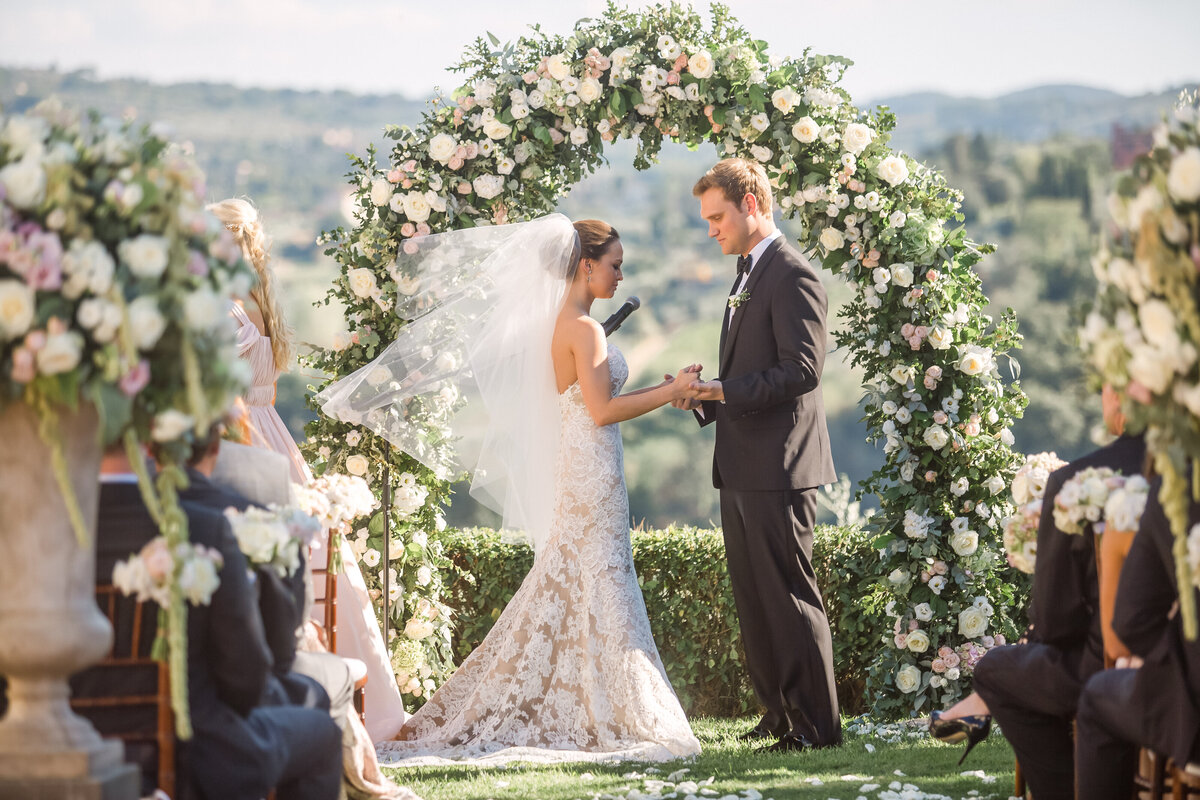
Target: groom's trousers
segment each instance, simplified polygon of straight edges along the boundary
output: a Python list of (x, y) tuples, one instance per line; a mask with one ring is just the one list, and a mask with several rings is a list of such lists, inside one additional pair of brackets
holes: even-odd
[(842, 738), (833, 669), (831, 632), (812, 565), (813, 526), (816, 514), (816, 489), (781, 491), (720, 490), (722, 524), (727, 560), (749, 672), (756, 695), (767, 710), (760, 727), (778, 737), (788, 733), (820, 746), (839, 744)]

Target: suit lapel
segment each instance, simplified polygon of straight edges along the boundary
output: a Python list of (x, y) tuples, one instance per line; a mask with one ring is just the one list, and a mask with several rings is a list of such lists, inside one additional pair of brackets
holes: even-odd
[[(719, 341), (719, 354), (723, 354), (728, 333), (729, 327), (729, 320), (731, 309), (727, 298), (725, 307)], [(735, 275), (734, 281), (729, 292), (729, 296), (732, 296), (741, 280), (741, 274), (740, 272)]]
[[(725, 378), (725, 369), (728, 364), (737, 335), (748, 310), (748, 306), (742, 306), (734, 316), (731, 324), (727, 324), (722, 330), (721, 348), (719, 364), (719, 373), (721, 377)], [(775, 255), (782, 247), (784, 236), (780, 235), (764, 250), (760, 263), (753, 265), (747, 285), (743, 291), (752, 295), (754, 289), (771, 263)], [(728, 321), (729, 312), (728, 304), (725, 317)]]

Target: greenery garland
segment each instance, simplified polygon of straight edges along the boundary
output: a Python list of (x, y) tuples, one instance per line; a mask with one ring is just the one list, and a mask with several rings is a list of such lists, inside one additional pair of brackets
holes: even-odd
[[(946, 703), (964, 694), (973, 661), (1015, 627), (1005, 612), (1015, 592), (998, 559), (999, 523), (1011, 510), (1004, 491), (1016, 465), (1009, 426), (1026, 404), (1018, 385), (1000, 378), (1001, 362), (1016, 376), (1016, 362), (1004, 357), (1019, 342), (1012, 310), (993, 320), (973, 267), (991, 248), (971, 242), (959, 226), (961, 196), (938, 174), (887, 147), (893, 114), (857, 110), (837, 82), (850, 61), (830, 56), (777, 57), (739, 26), (726, 7), (714, 4), (707, 29), (696, 11), (674, 4), (632, 12), (610, 3), (601, 19), (582, 19), (568, 36), (547, 35), (538, 28), (512, 45), (479, 39), (458, 66), (466, 81), (448, 98), (438, 97), (417, 128), (389, 127), (385, 133), (394, 143), (381, 164), (374, 150), (352, 162), (356, 226), (322, 236), (343, 271), (325, 299), (344, 303), (349, 330), (335, 348), (315, 353), (308, 362), (336, 379), (370, 362), (407, 322), (393, 312), (397, 296), (416, 292), (422, 276), (402, 273), (394, 258), (429, 232), (528, 219), (552, 211), (558, 198), (602, 162), (604, 144), (619, 139), (637, 139), (636, 167), (648, 168), (667, 139), (691, 147), (712, 141), (723, 155), (748, 157), (764, 164), (783, 214), (803, 221), (802, 247), (859, 290), (843, 313), (849, 324), (836, 340), (866, 372), (866, 419), (871, 440), (884, 441), (885, 463), (862, 487), (880, 496), (880, 574), (897, 634), (881, 641), (870, 672), (870, 689), (883, 712), (909, 713), (934, 700)], [(439, 566), (440, 553), (414, 543), (413, 532), (431, 531), (448, 485), (371, 433), (322, 417), (310, 425), (308, 452), (330, 469), (362, 455), (377, 486), (384, 467), (411, 474), (427, 492), (423, 505), (398, 519), (408, 569)], [(449, 458), (452, 434), (444, 425), (452, 401), (394, 408)], [(407, 578), (398, 611), (410, 619), (421, 602), (440, 603), (440, 580), (417, 585)], [(437, 676), (449, 663), (435, 652), (450, 636), (443, 614), (425, 663)], [(374, 517), (364, 542), (377, 552), (381, 528)]]

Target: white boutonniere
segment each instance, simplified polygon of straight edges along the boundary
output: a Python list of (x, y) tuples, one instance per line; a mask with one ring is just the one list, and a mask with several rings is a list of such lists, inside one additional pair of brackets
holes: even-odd
[(750, 293), (747, 291), (743, 291), (728, 298), (728, 307), (731, 309), (736, 309), (750, 299)]

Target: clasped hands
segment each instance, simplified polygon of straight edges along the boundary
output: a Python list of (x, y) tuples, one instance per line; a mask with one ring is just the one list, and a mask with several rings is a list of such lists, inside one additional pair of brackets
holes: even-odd
[(677, 389), (670, 404), (675, 408), (685, 410), (692, 410), (698, 408), (704, 400), (722, 401), (724, 397), (722, 385), (719, 380), (704, 381), (699, 378), (703, 366), (699, 364), (692, 364), (679, 371), (678, 375), (664, 374), (664, 382)]

